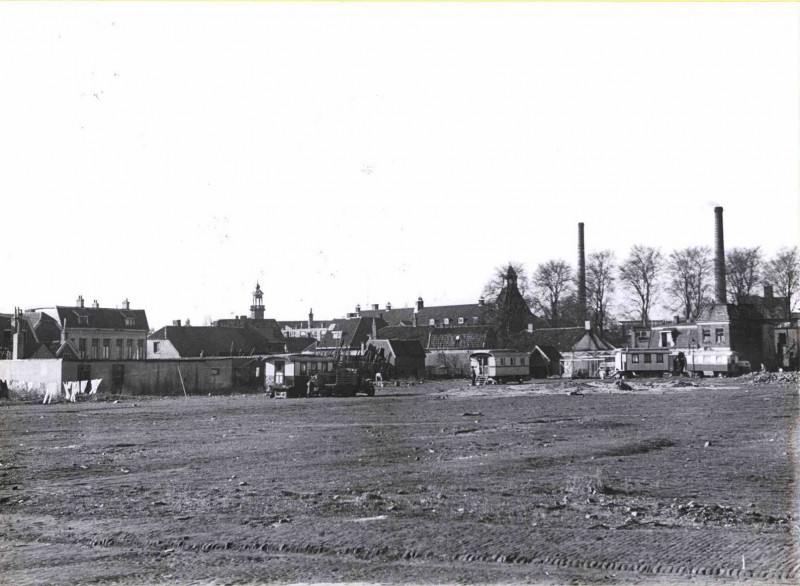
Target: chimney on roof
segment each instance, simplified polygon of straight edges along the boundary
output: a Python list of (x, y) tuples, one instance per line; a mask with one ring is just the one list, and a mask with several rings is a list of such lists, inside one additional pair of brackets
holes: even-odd
[(479, 306), (484, 306), (485, 304), (485, 299), (483, 295), (482, 294), (479, 298), (478, 303)]
[(715, 218), (715, 300), (717, 304), (725, 304), (727, 300), (726, 283), (725, 250), (724, 245), (723, 222), (723, 208), (719, 206), (714, 208)]
[(391, 311), (392, 307), (390, 302), (387, 302), (386, 305), (386, 311)]
[(360, 304), (357, 304), (355, 308), (355, 313), (357, 318), (358, 317), (360, 316), (361, 308)]
[(763, 287), (763, 295), (764, 299), (773, 298), (774, 293), (773, 286), (769, 284), (764, 284)]
[(372, 321), (371, 328), (372, 339), (377, 339), (377, 328), (376, 321), (373, 317)]
[(308, 327), (309, 329), (313, 328), (313, 323), (314, 317), (313, 312), (313, 308), (309, 310), (308, 319)]
[(415, 309), (416, 313), (417, 312), (424, 308), (424, 304), (423, 300), (421, 296), (419, 296), (416, 302)]
[(586, 332), (591, 331), (591, 321), (589, 320), (585, 320), (584, 323), (584, 328)]
[(416, 311), (413, 315), (413, 319), (412, 324), (414, 328), (418, 327), (418, 319)]
[(377, 311), (379, 308), (379, 304), (372, 304), (371, 309)]
[(82, 296), (83, 295), (79, 295), (76, 301), (76, 307), (83, 308), (84, 306), (84, 300)]
[(578, 223), (578, 255), (577, 272), (578, 288), (577, 295), (579, 319), (585, 319), (586, 311), (586, 278), (585, 255), (584, 230), (584, 222)]
[(528, 333), (533, 333), (534, 331), (534, 324), (532, 323), (528, 323), (527, 325), (527, 329)]
[[(128, 299), (126, 298), (122, 303), (122, 305), (123, 309), (128, 310), (130, 309), (130, 303)], [(81, 308), (82, 306), (82, 298), (81, 300)]]
[(92, 308), (97, 309), (99, 308), (99, 304), (97, 300), (95, 299), (92, 304)]
[(174, 328), (175, 327), (181, 327), (181, 320), (173, 320), (172, 324)]

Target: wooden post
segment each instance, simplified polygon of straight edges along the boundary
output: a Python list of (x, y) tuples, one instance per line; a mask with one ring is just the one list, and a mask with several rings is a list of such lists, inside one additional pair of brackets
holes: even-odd
[(179, 365), (177, 368), (181, 382), (183, 390), (185, 396), (188, 397), (185, 386), (181, 371)]

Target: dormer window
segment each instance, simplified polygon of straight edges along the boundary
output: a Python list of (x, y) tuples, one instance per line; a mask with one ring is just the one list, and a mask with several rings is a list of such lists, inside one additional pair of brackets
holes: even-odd
[(80, 315), (79, 317), (78, 315), (78, 324), (81, 325), (89, 325), (89, 320), (88, 316), (84, 315)]
[(131, 327), (135, 325), (135, 318), (131, 317), (126, 317), (125, 320), (125, 326), (127, 327)]
[(450, 321), (449, 318), (445, 317), (444, 319), (443, 317), (443, 324), (445, 325), (449, 325)]
[(465, 320), (463, 317), (459, 317), (458, 320), (458, 324), (460, 325), (464, 324)]
[(431, 326), (435, 326), (435, 319), (431, 318), (430, 320), (429, 318), (429, 325)]

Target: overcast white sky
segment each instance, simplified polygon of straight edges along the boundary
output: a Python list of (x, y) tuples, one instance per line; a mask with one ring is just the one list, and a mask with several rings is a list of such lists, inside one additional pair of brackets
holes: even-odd
[(255, 280), (262, 282), (268, 317), (302, 320), (312, 306), (318, 320), (341, 316), (358, 304), (411, 304), (420, 293), (428, 304), (475, 302), (494, 267), (513, 260), (532, 268), (550, 258), (576, 259), (577, 222), (585, 221), (587, 250), (612, 249), (622, 258), (636, 242), (670, 249), (713, 244), (713, 204), (724, 205), (726, 247), (761, 245), (767, 254), (798, 241), (798, 183), (800, 159), (799, 5), (795, 4), (390, 4), (160, 3), (88, 4), (2, 3), (0, 10), (0, 185), (3, 204), (0, 309), (74, 303), (77, 294), (111, 307), (128, 297), (156, 329), (174, 319), (202, 320), (247, 313)]

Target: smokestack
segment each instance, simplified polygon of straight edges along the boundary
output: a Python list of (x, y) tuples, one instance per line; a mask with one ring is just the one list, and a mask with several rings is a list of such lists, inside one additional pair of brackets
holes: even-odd
[(313, 328), (313, 323), (314, 319), (313, 312), (313, 308), (309, 310), (308, 319), (308, 327), (309, 329)]
[(578, 223), (578, 256), (577, 271), (578, 289), (577, 293), (578, 297), (578, 307), (579, 319), (585, 320), (586, 310), (586, 281), (585, 258), (584, 227), (584, 222)]
[(723, 207), (714, 207), (715, 219), (715, 300), (717, 304), (725, 304), (727, 299), (726, 284), (725, 252), (724, 245), (723, 222)]

